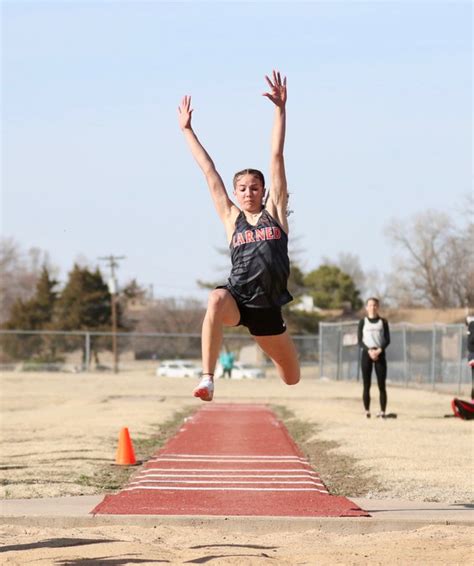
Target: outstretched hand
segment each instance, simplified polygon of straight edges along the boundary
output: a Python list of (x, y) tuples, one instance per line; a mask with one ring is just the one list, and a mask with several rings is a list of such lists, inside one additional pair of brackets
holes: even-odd
[(270, 88), (270, 92), (263, 93), (263, 95), (270, 99), (275, 105), (284, 109), (287, 99), (286, 77), (284, 77), (282, 81), (279, 71), (273, 70), (273, 74), (272, 81), (267, 75), (265, 78)]
[(192, 111), (191, 106), (191, 96), (185, 95), (182, 100), (178, 108), (178, 115), (179, 125), (182, 130), (186, 129), (191, 127), (191, 121), (193, 109)]

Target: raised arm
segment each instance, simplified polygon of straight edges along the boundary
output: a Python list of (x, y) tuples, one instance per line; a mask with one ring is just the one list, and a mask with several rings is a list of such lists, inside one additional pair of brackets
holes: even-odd
[(287, 184), (284, 161), (284, 145), (286, 129), (286, 108), (287, 94), (286, 77), (282, 79), (279, 71), (273, 71), (272, 80), (267, 76), (265, 77), (271, 91), (262, 94), (274, 103), (275, 110), (271, 142), (270, 176), (271, 182), (269, 197), (266, 205), (271, 215), (275, 216), (288, 234), (287, 210), (288, 200)]
[(178, 115), (179, 125), (184, 135), (188, 146), (195, 160), (203, 172), (205, 176), (213, 201), (219, 216), (226, 227), (229, 223), (233, 212), (235, 213), (236, 207), (229, 198), (221, 177), (217, 171), (211, 158), (200, 142), (192, 128), (191, 123), (192, 113), (190, 96), (185, 96), (178, 108)]

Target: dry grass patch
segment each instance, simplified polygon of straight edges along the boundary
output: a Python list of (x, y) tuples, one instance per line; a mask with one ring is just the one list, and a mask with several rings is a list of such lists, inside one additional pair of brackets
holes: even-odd
[(337, 495), (349, 497), (362, 497), (374, 491), (380, 492), (384, 490), (382, 484), (353, 457), (340, 454), (335, 450), (340, 446), (337, 442), (318, 439), (318, 425), (297, 419), (293, 413), (285, 407), (280, 405), (271, 407), (279, 419), (283, 422), (292, 438), (313, 466), (332, 495)]
[(175, 413), (171, 418), (160, 425), (156, 425), (157, 429), (157, 433), (152, 435), (135, 439), (133, 442), (137, 464), (133, 466), (123, 466), (112, 464), (103, 465), (91, 475), (82, 474), (75, 482), (79, 485), (86, 486), (95, 488), (96, 493), (110, 492), (119, 490), (128, 483), (129, 479), (140, 470), (140, 465), (147, 461), (160, 449), (164, 446), (166, 442), (176, 434), (186, 418), (190, 417), (198, 409), (194, 406), (192, 407), (186, 407)]

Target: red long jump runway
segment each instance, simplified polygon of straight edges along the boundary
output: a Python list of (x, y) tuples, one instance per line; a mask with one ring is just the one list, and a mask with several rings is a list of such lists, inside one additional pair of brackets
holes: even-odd
[(156, 454), (144, 466), (119, 493), (107, 496), (91, 513), (96, 514), (114, 514), (252, 516), (337, 517), (369, 515), (345, 497), (331, 496), (324, 484), (291, 438), (287, 430), (270, 409), (263, 405), (239, 404), (215, 404), (204, 406), (184, 424), (175, 436)]

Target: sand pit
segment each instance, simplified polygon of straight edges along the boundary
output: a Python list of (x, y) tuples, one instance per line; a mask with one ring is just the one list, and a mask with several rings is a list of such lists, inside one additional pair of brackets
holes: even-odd
[[(389, 387), (389, 410), (398, 413), (398, 419), (366, 419), (362, 410), (361, 385), (357, 383), (322, 381), (306, 374), (299, 386), (287, 387), (271, 376), (266, 379), (249, 381), (218, 380), (215, 401), (268, 403), (294, 415), (299, 425), (306, 424), (305, 447), (314, 443), (329, 450), (329, 460), (351, 462), (351, 473), (344, 471), (344, 495), (383, 499), (399, 498), (423, 502), (467, 503), (472, 501), (472, 423), (444, 417), (450, 410), (451, 394)], [(120, 428), (127, 425), (135, 443), (144, 443), (178, 412), (177, 424), (198, 403), (190, 395), (194, 382), (190, 379), (159, 379), (150, 372), (118, 374), (39, 374), (6, 373), (0, 377), (2, 419), (1, 423), (2, 449), (1, 481), (3, 498), (34, 498), (103, 493), (93, 478), (112, 467)], [(271, 559), (278, 564), (391, 563), (460, 563), (473, 539), (469, 527), (428, 527), (404, 533), (369, 535), (341, 535), (306, 531), (282, 537), (281, 533), (257, 535), (227, 534), (224, 542), (217, 532), (187, 532), (183, 527), (163, 526), (158, 529), (109, 527), (65, 530), (31, 529), (12, 525), (3, 527), (3, 544), (31, 545), (4, 554), (13, 563), (24, 563), (26, 559), (55, 562), (62, 559), (128, 556), (147, 561), (164, 560), (176, 563), (213, 555), (218, 564), (247, 564)], [(41, 541), (66, 538), (97, 540), (81, 546), (33, 546)], [(314, 462), (323, 479), (337, 491), (337, 473), (326, 479), (323, 470)], [(374, 413), (377, 406), (377, 389), (373, 388)]]

